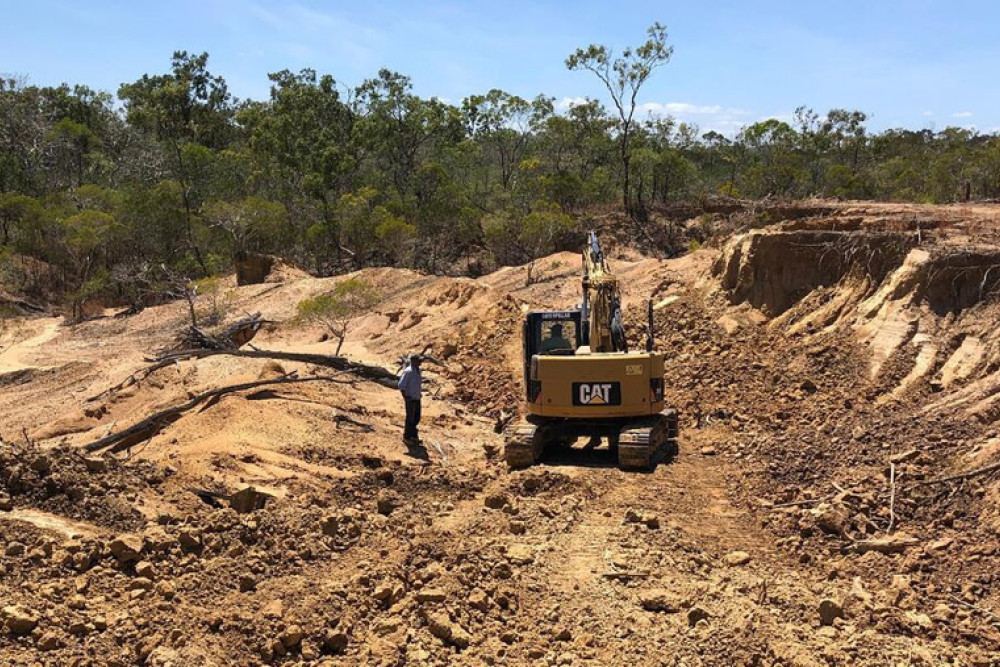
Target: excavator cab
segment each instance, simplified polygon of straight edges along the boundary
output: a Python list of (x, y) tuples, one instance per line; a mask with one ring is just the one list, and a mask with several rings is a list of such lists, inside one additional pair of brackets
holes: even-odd
[(525, 355), (525, 365), (529, 364), (532, 357), (536, 354), (553, 354), (572, 355), (580, 347), (588, 344), (580, 309), (561, 311), (532, 311), (527, 314), (523, 328), (523, 347)]
[(531, 381), (530, 372), (535, 355), (574, 355), (579, 347), (586, 345), (585, 328), (582, 321), (582, 310), (576, 309), (561, 311), (533, 311), (528, 313), (523, 325), (524, 385), (526, 392), (526, 398), (529, 403), (536, 401), (540, 388), (540, 383)]

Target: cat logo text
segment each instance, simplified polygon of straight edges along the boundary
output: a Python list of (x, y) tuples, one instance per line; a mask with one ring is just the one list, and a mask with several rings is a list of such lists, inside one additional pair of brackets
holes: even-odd
[(621, 399), (620, 382), (580, 382), (573, 384), (573, 404), (580, 406), (596, 406), (621, 405)]

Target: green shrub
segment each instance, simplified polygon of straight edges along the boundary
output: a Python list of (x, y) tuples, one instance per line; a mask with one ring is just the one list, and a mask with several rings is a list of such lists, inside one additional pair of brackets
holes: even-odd
[(332, 291), (300, 301), (297, 306), (297, 321), (303, 323), (320, 324), (338, 339), (335, 355), (339, 355), (351, 320), (372, 307), (381, 299), (371, 283), (356, 279), (348, 279), (335, 287)]

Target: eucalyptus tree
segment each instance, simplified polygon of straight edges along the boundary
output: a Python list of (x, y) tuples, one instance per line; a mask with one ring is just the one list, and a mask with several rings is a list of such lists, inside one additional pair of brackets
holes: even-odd
[(233, 139), (237, 128), (232, 122), (235, 111), (234, 101), (223, 77), (214, 75), (207, 69), (208, 53), (193, 55), (182, 50), (173, 53), (170, 73), (158, 75), (144, 75), (137, 81), (121, 85), (117, 94), (124, 104), (127, 119), (130, 124), (156, 137), (168, 150), (172, 175), (180, 184), (186, 224), (186, 242), (204, 274), (209, 272), (198, 238), (196, 228), (198, 224), (197, 213), (203, 194), (199, 192), (199, 177), (205, 174), (211, 150), (225, 148)]
[(611, 49), (603, 45), (592, 44), (586, 48), (579, 48), (566, 59), (566, 66), (571, 70), (586, 70), (592, 72), (607, 89), (617, 113), (620, 124), (618, 140), (621, 169), (622, 200), (624, 212), (629, 215), (633, 213), (630, 201), (630, 138), (640, 91), (655, 69), (667, 63), (672, 55), (673, 47), (667, 44), (667, 29), (657, 21), (647, 31), (648, 40), (637, 47), (624, 49), (617, 58)]
[(394, 189), (401, 205), (405, 208), (413, 192), (413, 180), (423, 161), (441, 148), (441, 144), (452, 144), (460, 141), (464, 135), (459, 110), (435, 98), (423, 99), (413, 93), (410, 77), (382, 68), (376, 77), (364, 81), (355, 91), (355, 105), (359, 117), (354, 128), (354, 139), (364, 151), (376, 173), (388, 179), (388, 185)]
[(540, 128), (541, 124), (554, 113), (553, 99), (539, 95), (532, 102), (498, 89), (492, 89), (487, 94), (470, 96), (463, 100), (462, 109), (469, 136), (490, 147), (499, 165), (501, 188), (506, 191), (511, 190), (517, 168), (526, 151), (532, 132)]

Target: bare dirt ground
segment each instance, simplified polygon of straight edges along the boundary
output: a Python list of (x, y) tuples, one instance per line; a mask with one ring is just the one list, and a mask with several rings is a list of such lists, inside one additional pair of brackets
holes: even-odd
[[(396, 369), (401, 355), (422, 350), (443, 362), (428, 366), (422, 450), (408, 450), (401, 441), (402, 407), (394, 389), (349, 377), (232, 394), (188, 412), (148, 440), (114, 456), (83, 456), (82, 446), (209, 388), (293, 372), (325, 372), (298, 364), (221, 357), (181, 362), (120, 391), (104, 392), (144, 366), (143, 357), (168, 345), (185, 322), (185, 305), (169, 303), (124, 319), (104, 318), (72, 326), (47, 318), (19, 320), (0, 334), (0, 660), (13, 665), (501, 664), (578, 665), (987, 665), (1000, 664), (1000, 527), (996, 424), (1000, 411), (1000, 335), (996, 330), (1000, 276), (1000, 208), (926, 207), (815, 202), (754, 212), (733, 232), (678, 260), (651, 259), (620, 247), (610, 259), (625, 288), (631, 339), (638, 342), (643, 300), (654, 299), (660, 348), (667, 351), (668, 400), (683, 413), (679, 456), (648, 473), (622, 473), (606, 453), (567, 452), (529, 470), (507, 471), (496, 426), (517, 410), (521, 319), (524, 308), (571, 307), (579, 300), (579, 256), (563, 252), (536, 263), (529, 286), (525, 267), (507, 268), (477, 280), (435, 277), (396, 269), (363, 270), (384, 300), (353, 323), (344, 350), (350, 358)], [(275, 323), (253, 341), (261, 349), (332, 354), (336, 343), (291, 322), (297, 301), (330, 289), (338, 280), (289, 276), (284, 281), (229, 289), (231, 318), (256, 310)], [(190, 489), (231, 492), (249, 485), (275, 495), (264, 509), (246, 514), (210, 506)]]

